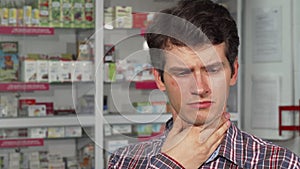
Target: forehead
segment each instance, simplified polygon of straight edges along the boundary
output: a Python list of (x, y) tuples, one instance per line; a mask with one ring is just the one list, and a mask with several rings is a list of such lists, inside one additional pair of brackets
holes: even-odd
[(218, 62), (226, 62), (227, 60), (225, 53), (225, 43), (220, 43), (222, 44), (214, 45), (206, 45), (199, 47), (190, 48), (188, 47), (180, 47), (174, 46), (169, 50), (165, 51), (166, 64), (165, 66), (179, 65), (183, 65), (192, 66), (196, 64), (198, 65), (200, 64), (204, 66), (210, 64), (212, 64)]

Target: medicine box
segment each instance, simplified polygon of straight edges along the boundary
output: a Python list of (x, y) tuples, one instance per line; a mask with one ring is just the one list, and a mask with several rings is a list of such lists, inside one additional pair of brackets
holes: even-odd
[(56, 60), (51, 60), (47, 63), (49, 64), (48, 71), (49, 79), (49, 83), (56, 82), (60, 82), (60, 67), (61, 69), (60, 61)]
[(18, 74), (19, 62), (19, 58), (17, 54), (5, 53), (3, 53), (0, 49), (0, 81), (17, 81), (18, 79)]
[(61, 138), (65, 136), (65, 132), (64, 127), (49, 127), (48, 130), (48, 138)]
[(80, 127), (75, 127), (71, 126), (69, 127), (65, 127), (65, 137), (81, 137), (82, 135), (82, 128)]
[(130, 125), (124, 124), (122, 125), (113, 125), (112, 128), (112, 133), (115, 134), (125, 134), (132, 133), (132, 126)]
[(17, 117), (18, 115), (18, 100), (15, 96), (14, 94), (1, 94), (0, 99), (0, 117)]
[(29, 134), (30, 138), (46, 138), (47, 136), (47, 128), (43, 127), (39, 128), (30, 128), (29, 130)]
[(132, 7), (128, 6), (115, 6), (114, 11), (114, 20), (115, 18), (114, 27), (117, 28), (132, 28)]
[(25, 60), (21, 61), (21, 81), (28, 82), (36, 82), (37, 80), (37, 65), (35, 60)]
[(28, 105), (28, 116), (34, 117), (39, 116), (44, 116), (48, 115), (46, 113), (46, 105)]
[(73, 10), (72, 8), (73, 12), (73, 22), (72, 27), (78, 28), (82, 28), (84, 25), (84, 17), (85, 19), (84, 12), (84, 0), (73, 0)]
[(37, 67), (37, 82), (48, 82), (48, 76), (49, 78), (48, 72), (49, 74), (48, 69), (48, 61), (46, 60), (38, 60), (36, 61)]
[(92, 81), (94, 78), (94, 66), (93, 62), (89, 61), (76, 61), (72, 63), (73, 67), (73, 70), (71, 74), (72, 80), (73, 82), (80, 81)]
[(71, 82), (72, 80), (73, 67), (72, 63), (74, 62), (71, 61), (60, 61), (60, 66), (61, 64), (60, 70), (60, 74), (59, 78), (61, 82)]
[(147, 17), (148, 19), (148, 13), (141, 13), (135, 12), (132, 14), (133, 18), (133, 28), (146, 28), (148, 22)]
[(113, 23), (114, 18), (113, 13), (113, 7), (108, 7), (104, 9), (104, 27), (109, 29), (113, 28), (114, 24)]

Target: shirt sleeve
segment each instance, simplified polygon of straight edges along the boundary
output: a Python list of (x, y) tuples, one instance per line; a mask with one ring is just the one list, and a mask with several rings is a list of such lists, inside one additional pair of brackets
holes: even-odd
[(184, 167), (179, 163), (175, 160), (169, 156), (163, 153), (159, 153), (159, 154), (155, 156), (155, 157), (151, 159), (151, 164), (150, 166), (154, 169), (166, 168), (175, 169), (184, 169)]

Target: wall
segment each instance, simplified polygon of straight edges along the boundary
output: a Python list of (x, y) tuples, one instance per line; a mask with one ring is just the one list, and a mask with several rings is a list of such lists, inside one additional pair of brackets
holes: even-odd
[[(257, 0), (247, 1), (245, 0), (243, 6), (244, 10), (243, 21), (243, 43), (242, 41), (243, 53), (242, 57), (243, 65), (243, 87), (242, 99), (243, 101), (243, 129), (259, 137), (270, 140), (290, 149), (299, 155), (299, 135), (292, 132), (283, 132), (283, 136), (279, 136), (278, 129), (278, 105), (292, 105), (298, 102), (299, 94), (294, 93), (300, 90), (295, 88), (296, 84), (294, 78), (294, 64), (295, 59), (293, 50), (294, 46), (292, 29), (294, 29), (293, 24), (292, 13), (296, 8), (295, 1), (289, 0)], [(287, 112), (283, 122), (286, 124), (292, 124), (295, 118), (292, 112)], [(294, 14), (300, 14), (299, 12)]]

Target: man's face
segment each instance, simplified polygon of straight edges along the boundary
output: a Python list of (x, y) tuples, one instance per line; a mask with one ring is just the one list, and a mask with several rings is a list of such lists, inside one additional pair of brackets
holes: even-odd
[(231, 71), (229, 63), (225, 55), (225, 43), (221, 44), (201, 47), (193, 49), (193, 50), (187, 47), (179, 47), (173, 46), (173, 48), (165, 52), (166, 63), (164, 69), (164, 82), (161, 81), (161, 78), (158, 73), (155, 73), (155, 78), (159, 88), (166, 91), (167, 93), (172, 110), (172, 114), (175, 119), (178, 115), (189, 124), (200, 125), (211, 122), (219, 118), (223, 111), (225, 111), (227, 99), (229, 92), (229, 86), (236, 84), (238, 64), (237, 59), (234, 64), (235, 72), (231, 77)]

